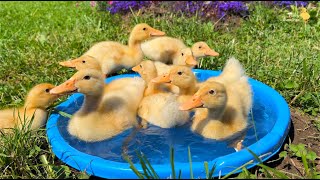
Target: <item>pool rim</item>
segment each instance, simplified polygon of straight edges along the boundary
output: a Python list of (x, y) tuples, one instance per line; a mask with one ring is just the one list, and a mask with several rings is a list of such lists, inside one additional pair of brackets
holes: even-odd
[[(128, 163), (124, 162), (116, 162), (104, 159), (97, 156), (90, 155), (79, 151), (68, 144), (61, 135), (57, 126), (56, 125), (59, 118), (60, 114), (56, 113), (52, 113), (49, 117), (46, 126), (48, 140), (54, 154), (62, 161), (72, 167), (80, 171), (85, 171), (90, 175), (106, 178), (138, 178), (130, 168)], [(255, 79), (249, 78), (250, 83), (253, 83), (264, 88), (264, 93), (274, 100), (278, 111), (277, 118), (274, 125), (269, 133), (255, 143), (251, 144), (248, 148), (259, 156), (268, 153), (270, 153), (261, 158), (262, 162), (270, 158), (280, 150), (289, 131), (291, 122), (290, 117), (290, 110), (288, 105), (284, 98), (275, 90), (269, 86)], [(208, 162), (209, 167), (210, 169), (215, 162), (217, 164), (214, 176), (222, 176), (227, 174), (231, 171), (253, 159), (253, 163), (246, 166), (247, 169), (251, 168), (259, 163), (249, 151), (245, 149), (241, 150), (241, 151), (222, 156)], [(155, 164), (153, 167), (161, 178), (169, 177), (171, 173), (171, 168), (170, 164)], [(175, 162), (175, 170), (177, 171), (181, 168), (182, 177), (186, 178), (190, 177), (190, 171), (189, 162), (185, 163)], [(193, 171), (194, 177), (205, 177), (204, 167), (203, 162), (192, 162)], [(67, 100), (56, 106), (56, 109), (61, 110), (71, 104), (76, 99), (82, 95), (77, 93), (70, 96)], [(208, 73), (210, 77), (215, 76), (221, 73), (220, 71), (197, 69), (193, 69), (193, 73)], [(106, 78), (106, 82), (123, 77), (127, 77), (140, 76), (137, 74), (122, 74)], [(142, 170), (140, 164), (134, 164), (139, 171)], [(233, 173), (239, 173), (243, 169), (239, 169)], [(236, 158), (237, 162), (230, 162)], [(118, 174), (113, 171), (118, 171), (121, 170)], [(257, 148), (259, 143), (261, 148)]]

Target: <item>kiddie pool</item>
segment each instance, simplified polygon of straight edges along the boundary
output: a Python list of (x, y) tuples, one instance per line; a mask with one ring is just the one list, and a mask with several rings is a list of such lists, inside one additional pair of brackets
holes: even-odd
[[(169, 159), (169, 146), (173, 146), (175, 150), (175, 164), (176, 175), (181, 169), (181, 178), (190, 178), (190, 167), (188, 157), (188, 146), (190, 146), (193, 174), (195, 178), (206, 178), (204, 165), (204, 161), (208, 161), (209, 169), (215, 164), (216, 168), (214, 172), (214, 176), (223, 176), (235, 170), (239, 167), (251, 161), (245, 168), (251, 168), (259, 163), (250, 152), (246, 149), (237, 152), (232, 148), (228, 146), (228, 141), (218, 141), (204, 138), (197, 134), (191, 132), (188, 124), (178, 128), (164, 129), (155, 126), (149, 125), (148, 128), (137, 133), (128, 145), (129, 153), (134, 158), (132, 160), (139, 171), (143, 172), (140, 164), (136, 156), (135, 149), (139, 150), (144, 153), (161, 179), (170, 177), (172, 171)], [(65, 163), (80, 171), (86, 171), (88, 174), (105, 178), (138, 178), (130, 168), (128, 163), (120, 157), (121, 142), (133, 132), (133, 130), (128, 130), (108, 140), (92, 143), (86, 143), (69, 135), (66, 129), (69, 118), (63, 116), (56, 112), (50, 115), (46, 126), (48, 139), (56, 156)], [(253, 90), (253, 109), (249, 116), (251, 126), (246, 133), (243, 145), (252, 151), (264, 161), (271, 157), (279, 151), (288, 133), (290, 126), (290, 113), (288, 105), (282, 96), (272, 88), (256, 80), (250, 78), (249, 81)], [(57, 110), (72, 114), (78, 110), (83, 101), (83, 94), (77, 93), (70, 96), (67, 100), (56, 107)], [(210, 77), (219, 75), (221, 71), (194, 69), (193, 71), (200, 82)], [(106, 83), (119, 78), (140, 76), (137, 74), (123, 74), (107, 78)], [(233, 173), (241, 172), (241, 168)]]

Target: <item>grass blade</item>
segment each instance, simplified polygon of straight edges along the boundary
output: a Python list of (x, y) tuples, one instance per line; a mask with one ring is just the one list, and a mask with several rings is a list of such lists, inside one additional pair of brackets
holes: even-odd
[(273, 168), (271, 168), (263, 164), (258, 164), (258, 166), (262, 167), (262, 168), (270, 171), (274, 173), (277, 177), (278, 178), (284, 179), (288, 179), (290, 178), (283, 173)]
[(133, 163), (125, 153), (123, 156), (123, 157), (130, 165), (130, 167), (134, 173), (138, 176), (139, 179), (144, 179), (143, 174), (142, 176), (141, 172), (139, 172), (136, 168)]
[(156, 179), (160, 179), (158, 175), (155, 171), (153, 167), (152, 167), (150, 163), (144, 155), (143, 157), (145, 162), (146, 162), (150, 169), (154, 178)]
[(141, 156), (141, 152), (139, 155), (138, 152), (136, 152), (136, 153), (138, 157), (143, 170), (144, 174), (147, 179), (150, 179), (149, 173), (150, 171), (148, 173), (148, 169), (146, 165), (146, 164)]
[(175, 169), (174, 164), (174, 151), (173, 147), (170, 147), (170, 160), (172, 172), (172, 175), (173, 179), (176, 179)]
[(210, 179), (207, 177), (209, 177), (209, 173), (208, 162), (206, 161), (205, 160), (204, 165), (206, 177), (206, 179)]
[(213, 174), (215, 170), (216, 166), (216, 162), (212, 167), (209, 174), (208, 178), (211, 179), (213, 178)]
[[(257, 161), (261, 164), (263, 164), (262, 160), (251, 150), (249, 148), (245, 148), (250, 152), (248, 153), (251, 153)], [(272, 178), (272, 176), (269, 172), (268, 169), (264, 169), (267, 171), (265, 171), (268, 177), (271, 178)]]
[(188, 153), (190, 168), (190, 178), (193, 179), (194, 179), (193, 172), (192, 163), (192, 159), (189, 145), (188, 148)]

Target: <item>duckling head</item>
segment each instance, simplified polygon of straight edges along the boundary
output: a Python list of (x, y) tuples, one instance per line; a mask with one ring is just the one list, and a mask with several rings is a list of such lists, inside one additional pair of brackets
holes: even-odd
[(194, 57), (198, 58), (200, 57), (211, 56), (219, 56), (219, 53), (212, 49), (206, 44), (208, 43), (202, 42), (198, 42), (194, 44), (193, 45), (191, 49), (194, 56)]
[(78, 70), (87, 69), (92, 69), (101, 70), (101, 67), (98, 61), (93, 57), (88, 55), (85, 55), (78, 58), (71, 60), (67, 61), (59, 62), (60, 65), (67, 67), (74, 68)]
[(216, 82), (212, 81), (208, 83), (207, 83), (200, 87), (198, 91), (193, 95), (192, 99), (182, 104), (179, 108), (181, 110), (188, 110), (201, 107), (207, 108), (224, 109), (226, 105), (227, 100), (227, 96), (225, 87), (223, 84)]
[(159, 83), (171, 83), (179, 87), (180, 88), (187, 88), (192, 84), (196, 82), (196, 78), (190, 67), (181, 65), (176, 65), (171, 68), (170, 72), (159, 76), (153, 79), (152, 82)]
[(82, 93), (86, 95), (94, 96), (98, 96), (102, 94), (104, 89), (104, 76), (101, 71), (99, 71), (92, 69), (84, 69), (77, 72), (69, 79), (63, 83), (56, 87), (50, 90), (50, 94), (68, 94), (76, 92)]
[(31, 107), (45, 109), (51, 105), (59, 96), (57, 95), (51, 94), (49, 93), (51, 89), (53, 89), (55, 86), (51, 84), (47, 83), (43, 83), (35, 86), (29, 91), (27, 96), (26, 99), (25, 105), (26, 105), (29, 107)]
[(154, 28), (145, 23), (139, 23), (141, 24), (137, 24), (133, 29), (131, 33), (131, 37), (130, 39), (134, 37), (134, 40), (140, 42), (141, 42), (148, 39), (152, 37), (159, 36), (164, 36), (165, 34), (165, 32), (163, 32)]
[(153, 78), (157, 76), (157, 70), (154, 64), (155, 63), (150, 60), (145, 60), (143, 61), (139, 64), (133, 67), (132, 70), (140, 74), (141, 77), (147, 82), (148, 82)]
[(176, 65), (183, 65), (192, 66), (192, 67), (198, 64), (197, 63), (197, 62), (195, 58), (191, 49), (192, 48), (185, 48), (181, 50), (179, 55), (178, 58), (178, 64)]

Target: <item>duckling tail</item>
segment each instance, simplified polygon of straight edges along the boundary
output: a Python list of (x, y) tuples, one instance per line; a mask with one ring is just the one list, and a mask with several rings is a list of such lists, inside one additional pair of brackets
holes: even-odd
[(242, 76), (245, 76), (245, 72), (242, 66), (238, 60), (233, 57), (231, 57), (226, 63), (220, 76), (227, 82), (232, 83), (239, 80)]

